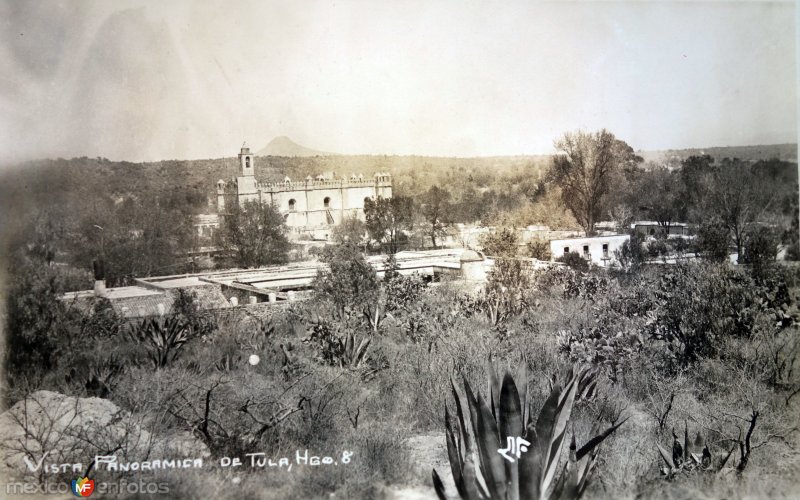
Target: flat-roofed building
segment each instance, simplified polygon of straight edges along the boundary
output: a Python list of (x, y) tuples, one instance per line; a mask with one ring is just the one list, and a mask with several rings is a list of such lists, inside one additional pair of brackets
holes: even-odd
[(601, 235), (603, 236), (568, 238), (564, 239), (554, 239), (550, 241), (550, 248), (553, 261), (554, 260), (563, 256), (567, 253), (576, 253), (595, 265), (603, 267), (609, 267), (617, 263), (615, 252), (621, 248), (624, 243), (630, 239), (630, 235)]

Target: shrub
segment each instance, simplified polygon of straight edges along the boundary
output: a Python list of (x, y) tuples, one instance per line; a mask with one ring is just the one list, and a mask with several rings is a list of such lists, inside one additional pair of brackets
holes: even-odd
[(552, 254), (550, 249), (550, 245), (548, 241), (535, 239), (528, 242), (527, 247), (529, 256), (535, 259), (546, 261), (550, 261), (552, 257)]
[(557, 262), (560, 262), (565, 264), (569, 267), (577, 271), (584, 272), (588, 271), (589, 267), (589, 263), (579, 254), (575, 252), (569, 252), (556, 259)]
[(398, 273), (391, 275), (387, 273), (384, 279), (383, 286), (386, 299), (386, 303), (385, 308), (387, 312), (408, 311), (416, 303), (420, 300), (422, 295), (428, 285), (419, 275), (415, 274), (411, 276), (404, 276)]
[(695, 264), (673, 266), (661, 275), (654, 291), (654, 309), (649, 312), (645, 330), (652, 339), (665, 342), (669, 357), (683, 365), (694, 362), (702, 357), (716, 356), (725, 338), (729, 336), (749, 338), (754, 333), (760, 317), (764, 315), (780, 326), (790, 325), (793, 321), (783, 306), (777, 304), (775, 299), (782, 295), (777, 284), (759, 286), (746, 274), (726, 266)]

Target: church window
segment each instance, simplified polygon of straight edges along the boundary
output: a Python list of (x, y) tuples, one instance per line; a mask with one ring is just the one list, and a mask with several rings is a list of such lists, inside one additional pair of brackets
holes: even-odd
[(251, 164), (251, 160), (249, 156), (245, 157), (245, 166), (246, 168), (250, 168)]
[(290, 212), (295, 210), (295, 208), (296, 203), (295, 199), (290, 199), (288, 203)]
[(323, 201), (324, 203), (324, 208), (330, 208), (330, 197), (325, 197)]

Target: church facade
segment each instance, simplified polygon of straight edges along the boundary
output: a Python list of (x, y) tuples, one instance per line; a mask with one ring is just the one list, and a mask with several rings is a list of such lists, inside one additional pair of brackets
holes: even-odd
[(255, 158), (248, 148), (243, 146), (238, 156), (238, 176), (228, 182), (219, 179), (216, 188), (218, 213), (222, 215), (234, 204), (240, 207), (251, 201), (273, 204), (283, 216), (286, 224), (294, 233), (315, 233), (322, 231), (326, 234), (330, 227), (339, 224), (344, 219), (350, 217), (364, 218), (364, 209), (366, 198), (392, 198), (392, 181), (389, 173), (377, 173), (371, 178), (353, 174), (348, 178), (340, 178), (319, 176), (298, 181), (294, 181), (286, 177), (283, 182), (273, 183), (259, 183), (255, 177)]

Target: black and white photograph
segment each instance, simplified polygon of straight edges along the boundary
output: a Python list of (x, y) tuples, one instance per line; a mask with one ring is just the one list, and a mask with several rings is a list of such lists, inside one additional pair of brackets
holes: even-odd
[(798, 186), (798, 3), (787, 1), (288, 0), (0, 0), (0, 498), (384, 500), (800, 499), (800, 190)]

